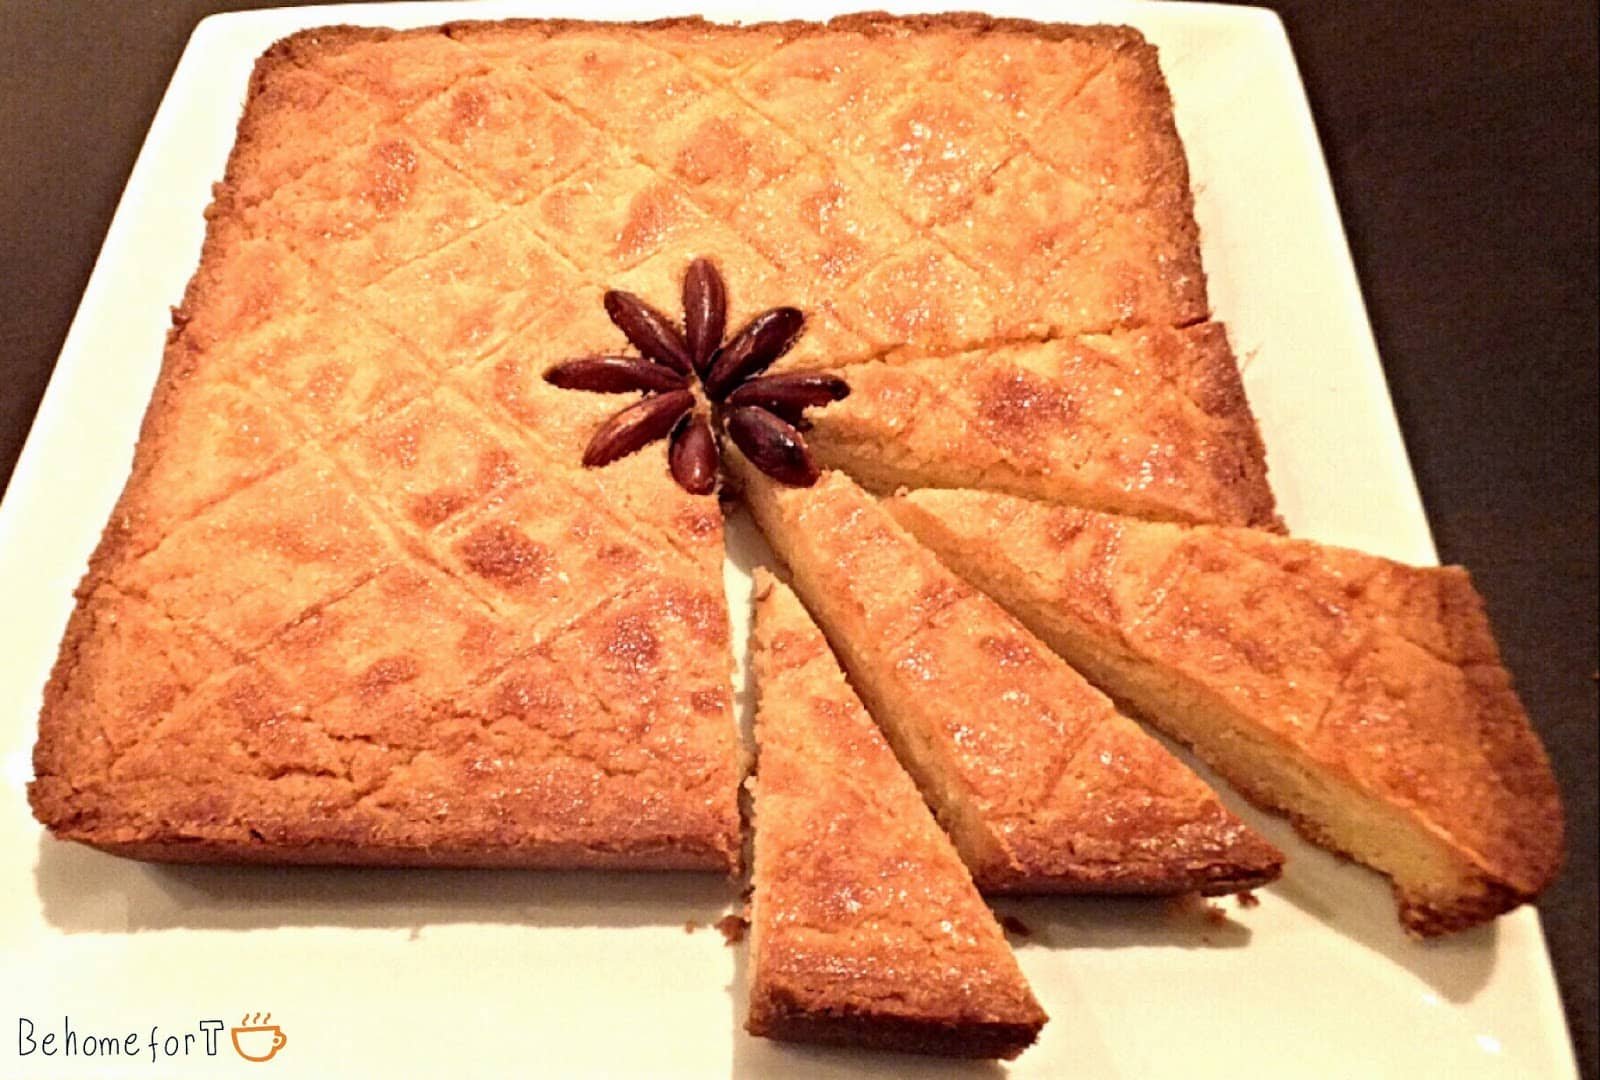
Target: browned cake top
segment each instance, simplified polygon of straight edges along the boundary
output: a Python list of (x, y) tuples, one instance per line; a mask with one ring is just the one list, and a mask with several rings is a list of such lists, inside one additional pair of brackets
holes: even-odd
[[(714, 257), (729, 282), (732, 323), (779, 303), (806, 311), (808, 332), (780, 368), (916, 363), (905, 371), (855, 370), (868, 385), (843, 432), (819, 425), (818, 452), (876, 485), (947, 483), (997, 466), (1004, 489), (1181, 519), (1273, 524), (1262, 452), (1222, 328), (1209, 322), (1185, 160), (1154, 49), (1128, 28), (1050, 26), (958, 16), (903, 19), (860, 15), (831, 22), (723, 27), (691, 20), (645, 25), (562, 23), (465, 24), (401, 33), (340, 28), (298, 34), (270, 52), (256, 82), (286, 116), (246, 126), (223, 200), (249, 230), (283, 241), (336, 281), (355, 285), (384, 326), (534, 402), (549, 394), (536, 377), (556, 359), (615, 349), (615, 335), (598, 302), (604, 288), (627, 289), (668, 308), (689, 258)], [(875, 384), (915, 378), (927, 385), (937, 423), (917, 433)], [(343, 136), (336, 148), (302, 134), (310, 123)], [(1039, 432), (1065, 424), (1079, 433), (1062, 445)]]
[[(689, 233), (702, 238), (698, 250), (748, 257), (752, 266), (788, 271), (785, 283), (816, 300), (848, 304), (851, 316), (822, 355), (839, 360), (882, 346), (974, 344), (1020, 332), (1096, 332), (1123, 325), (1184, 326), (1206, 316), (1182, 153), (1153, 51), (1134, 30), (1011, 23), (967, 16), (913, 19), (861, 16), (833, 22), (724, 27), (690, 21), (640, 25), (572, 23), (467, 24), (404, 33), (337, 28), (300, 34), (276, 48), (271, 58), (297, 68), (281, 95), (349, 139), (313, 147), (289, 124), (261, 130), (253, 163), (265, 209), (286, 204), (278, 186), (305, 183), (306, 165), (332, 156), (348, 168), (312, 167), (313, 183), (341, 171), (356, 180), (387, 161), (393, 203), (427, 192), (439, 233), (461, 232), (487, 216), (487, 200), (523, 206), (523, 221), (568, 259), (580, 280), (657, 265)], [(344, 251), (363, 271), (395, 245), (361, 245)], [(434, 161), (456, 165), (461, 183), (421, 181)], [(394, 145), (381, 163), (371, 156), (384, 142), (404, 141), (418, 156), (409, 169)], [(1049, 194), (1053, 204), (1014, 197), (1021, 191)]]
[(1205, 785), (997, 605), (946, 570), (865, 493), (841, 474), (830, 472), (812, 489), (783, 488), (745, 466), (740, 469), (753, 512), (880, 723), (884, 724), (985, 889), (1171, 891), (1237, 888), (1275, 876), (1281, 857), (1228, 812)]
[(956, 356), (868, 361), (839, 370), (853, 390), (848, 399), (817, 414), (808, 440), (821, 460), (888, 494), (898, 487), (976, 487), (1164, 519), (1231, 522), (1279, 529), (1266, 479), (1264, 453), (1225, 334), (1216, 322), (1180, 329), (1150, 328), (1048, 341), (1006, 344)]
[(758, 749), (750, 1027), (758, 1033), (829, 1037), (832, 1023), (874, 1022), (899, 1033), (905, 1047), (1008, 1057), (1031, 1043), (1044, 1018), (969, 874), (848, 684), (821, 635), (789, 589), (758, 571), (753, 659), (760, 700), (756, 723)]

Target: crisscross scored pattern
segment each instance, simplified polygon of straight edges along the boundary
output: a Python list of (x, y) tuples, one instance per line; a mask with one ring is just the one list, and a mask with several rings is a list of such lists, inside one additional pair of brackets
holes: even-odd
[[(280, 42), (263, 59), (141, 436), (132, 477), (95, 556), (46, 699), (34, 800), (60, 829), (134, 841), (154, 835), (219, 846), (263, 840), (300, 846), (308, 859), (405, 848), (422, 861), (525, 861), (542, 841), (549, 860), (733, 866), (738, 856), (738, 750), (731, 716), (719, 509), (671, 484), (659, 446), (596, 471), (579, 467), (583, 443), (616, 401), (548, 387), (540, 376), (557, 360), (617, 348), (599, 297), (618, 287), (670, 305), (690, 257), (711, 255), (730, 284), (730, 322), (779, 303), (806, 310), (809, 330), (784, 366), (845, 368), (859, 392), (813, 433), (823, 462), (920, 461), (883, 482), (1011, 477), (997, 487), (1059, 498), (1055, 476), (1076, 476), (1075, 497), (1150, 489), (1176, 442), (1189, 438), (1260, 459), (1241, 393), (1209, 409), (1207, 364), (1238, 383), (1221, 329), (1208, 323), (1185, 168), (1153, 52), (1130, 30), (1015, 27), (957, 20), (719, 29), (689, 21), (646, 28), (550, 23), (460, 25), (419, 32), (314, 31)], [(1125, 415), (1100, 417), (1084, 446), (1027, 445), (1044, 407), (1017, 392), (1031, 370), (1073, 415), (1108, 384), (1073, 372), (1111, 366)], [(1140, 503), (1153, 516), (1227, 516), (1202, 475), (1183, 475), (1199, 498)], [(927, 454), (910, 433), (938, 417), (963, 418), (964, 430), (935, 432)]]

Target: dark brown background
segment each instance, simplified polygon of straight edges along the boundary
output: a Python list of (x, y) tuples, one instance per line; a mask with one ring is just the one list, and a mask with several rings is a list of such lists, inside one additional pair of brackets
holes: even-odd
[[(1277, 2), (1303, 69), (1401, 421), (1442, 555), (1473, 568), (1526, 703), (1553, 752), (1568, 805), (1570, 853), (1565, 875), (1541, 905), (1585, 1076), (1596, 1077), (1597, 515), (1597, 137), (1596, 4), (1496, 0), (1341, 3)], [(129, 169), (186, 38), (198, 18), (215, 11), (272, 5), (261, 0), (158, 0), (154, 2), (15, 0), (0, 5), (0, 157), (5, 291), (0, 306), (0, 485), (8, 479)]]

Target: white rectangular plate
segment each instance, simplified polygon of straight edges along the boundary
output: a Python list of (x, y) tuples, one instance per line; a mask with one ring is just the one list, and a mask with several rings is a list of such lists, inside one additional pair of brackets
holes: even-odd
[[(210, 183), (221, 174), (254, 58), (277, 37), (335, 21), (398, 26), (507, 15), (634, 19), (686, 13), (642, 0), (585, 0), (580, 3), (385, 4), (243, 13), (209, 18), (194, 33), (138, 159), (0, 515), (0, 863), (7, 888), (0, 890), (0, 1075), (225, 1075), (252, 1067), (232, 1054), (151, 1059), (148, 1040), (268, 1010), (289, 1039), (271, 1075), (798, 1075), (982, 1073), (987, 1067), (778, 1046), (745, 1036), (742, 958), (708, 924), (738, 904), (730, 885), (689, 875), (592, 875), (150, 867), (49, 840), (30, 817), (24, 797), (39, 696), (84, 563), (123, 482), (169, 319), (197, 259)], [(1536, 913), (1525, 909), (1486, 928), (1427, 945), (1403, 938), (1382, 879), (1301, 843), (1283, 824), (1231, 799), (1241, 814), (1291, 855), (1286, 876), (1247, 911), (1226, 900), (1226, 923), (1157, 903), (1054, 900), (1003, 904), (1033, 929), (1018, 955), (1053, 1022), (1010, 1071), (1018, 1076), (1133, 1077), (1345, 1076), (1562, 1077), (1576, 1073)], [(1159, 45), (1191, 162), (1215, 310), (1229, 324), (1267, 444), (1280, 507), (1295, 532), (1424, 563), (1435, 555), (1389, 400), (1303, 91), (1281, 25), (1269, 12), (1207, 5), (995, 0), (992, 12), (1043, 19), (1132, 23)], [(26, 1017), (43, 1033), (138, 1034), (138, 1059), (22, 1056), (10, 1029)], [(712, 2), (699, 11), (718, 18), (826, 17), (852, 5)], [(745, 631), (750, 535), (736, 522), (728, 576), (737, 632)]]

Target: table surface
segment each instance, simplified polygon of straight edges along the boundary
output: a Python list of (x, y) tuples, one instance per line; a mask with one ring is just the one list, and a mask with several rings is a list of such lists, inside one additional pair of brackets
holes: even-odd
[[(1596, 3), (1547, 0), (1334, 4), (1306, 1), (1268, 3), (1283, 16), (1304, 74), (1406, 440), (1443, 559), (1471, 567), (1527, 706), (1555, 759), (1567, 806), (1569, 851), (1565, 874), (1540, 905), (1584, 1076), (1597, 1078), (1597, 755), (1597, 565), (1600, 476), (1597, 392), (1600, 286), (1597, 159)], [(0, 487), (8, 480), (129, 170), (188, 34), (198, 19), (211, 12), (277, 5), (263, 0), (67, 0), (0, 5), (9, 26), (0, 44), (0, 229), (8, 297), (0, 309)]]

